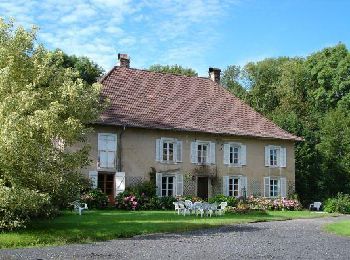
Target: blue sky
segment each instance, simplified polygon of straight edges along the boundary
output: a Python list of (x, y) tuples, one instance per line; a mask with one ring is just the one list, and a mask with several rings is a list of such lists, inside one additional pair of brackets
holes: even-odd
[(131, 57), (131, 67), (146, 68), (153, 64), (177, 64), (197, 70), (200, 75), (205, 76), (209, 66), (223, 68), (232, 64), (243, 65), (247, 62), (260, 60), (267, 57), (286, 56), (304, 56), (323, 48), (342, 42), (350, 47), (350, 1), (342, 0), (306, 0), (302, 1), (292, 0), (277, 0), (273, 1), (255, 0), (187, 0), (183, 1), (153, 0), (134, 1), (130, 0), (59, 0), (33, 1), (24, 0), (8, 1), (0, 0), (0, 16), (6, 19), (13, 17), (18, 23), (28, 27), (34, 24), (40, 28), (38, 40), (50, 49), (59, 48), (70, 54), (87, 56), (107, 70), (117, 63), (117, 52), (128, 53)]

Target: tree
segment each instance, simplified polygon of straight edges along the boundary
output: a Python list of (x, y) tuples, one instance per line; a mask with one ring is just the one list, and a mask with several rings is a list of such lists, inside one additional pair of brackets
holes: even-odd
[(185, 68), (179, 65), (161, 65), (157, 64), (149, 67), (150, 72), (151, 71), (164, 73), (168, 73), (180, 75), (189, 76), (198, 76), (198, 73), (194, 70), (190, 68)]
[[(100, 66), (89, 59), (90, 58), (84, 57), (78, 57), (74, 55), (68, 55), (64, 53), (63, 54), (63, 66), (66, 68), (74, 68), (78, 73), (79, 71), (79, 77), (84, 80), (87, 84), (92, 84), (97, 82), (104, 72), (104, 71)], [(55, 51), (58, 52), (62, 53), (62, 51), (58, 49)]]
[[(48, 209), (56, 209), (65, 205), (79, 194), (79, 190), (84, 186), (85, 180), (79, 172), (80, 168), (88, 164), (88, 147), (84, 141), (86, 135), (89, 131), (87, 124), (97, 119), (100, 111), (99, 98), (100, 84), (87, 84), (79, 76), (79, 72), (73, 68), (65, 68), (64, 55), (61, 51), (50, 52), (36, 42), (36, 29), (27, 31), (22, 27), (15, 28), (13, 24), (0, 20), (0, 149), (0, 194), (8, 196), (0, 201), (0, 228), (10, 227), (14, 223), (23, 223), (31, 217), (39, 214), (48, 215)], [(23, 215), (11, 214), (11, 204), (6, 202), (16, 200), (23, 201), (24, 197), (35, 200), (26, 205), (20, 212), (29, 212)], [(81, 144), (75, 149), (62, 149), (62, 144), (70, 148), (78, 142)], [(36, 209), (34, 212), (27, 209), (36, 204)], [(52, 207), (39, 207), (44, 203)], [(23, 193), (17, 191), (23, 189)]]

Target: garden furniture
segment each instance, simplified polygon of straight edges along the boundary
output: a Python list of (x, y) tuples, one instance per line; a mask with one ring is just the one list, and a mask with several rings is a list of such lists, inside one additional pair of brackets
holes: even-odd
[(178, 215), (180, 215), (181, 207), (180, 209), (179, 202), (173, 202), (173, 204), (175, 207), (175, 214), (177, 211)]
[(79, 215), (81, 215), (83, 210), (88, 210), (88, 207), (86, 203), (81, 203), (78, 201), (73, 201), (75, 202), (69, 203), (75, 208), (73, 209), (79, 213)]
[(221, 202), (219, 205), (219, 206), (216, 212), (218, 215), (223, 215), (224, 211), (227, 206), (227, 202)]
[(322, 203), (320, 202), (312, 202), (314, 203), (310, 204), (309, 209), (310, 210), (317, 209), (315, 210), (320, 211), (320, 209), (322, 205)]

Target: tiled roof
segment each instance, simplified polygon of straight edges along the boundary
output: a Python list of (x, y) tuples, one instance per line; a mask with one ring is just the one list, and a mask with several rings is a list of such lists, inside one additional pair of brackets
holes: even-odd
[(207, 78), (182, 76), (116, 66), (100, 80), (103, 86), (101, 95), (109, 100), (109, 106), (102, 114), (98, 124), (145, 128), (166, 129), (185, 131), (192, 131), (233, 135), (294, 140), (302, 139), (285, 131), (247, 105), (224, 88), (211, 80)]

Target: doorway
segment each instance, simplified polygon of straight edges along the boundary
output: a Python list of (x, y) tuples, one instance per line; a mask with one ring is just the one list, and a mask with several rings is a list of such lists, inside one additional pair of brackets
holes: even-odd
[(208, 177), (198, 177), (197, 180), (197, 196), (203, 199), (208, 199)]
[(114, 198), (114, 174), (108, 173), (98, 173), (98, 188), (107, 195), (110, 203), (113, 203), (115, 199)]

